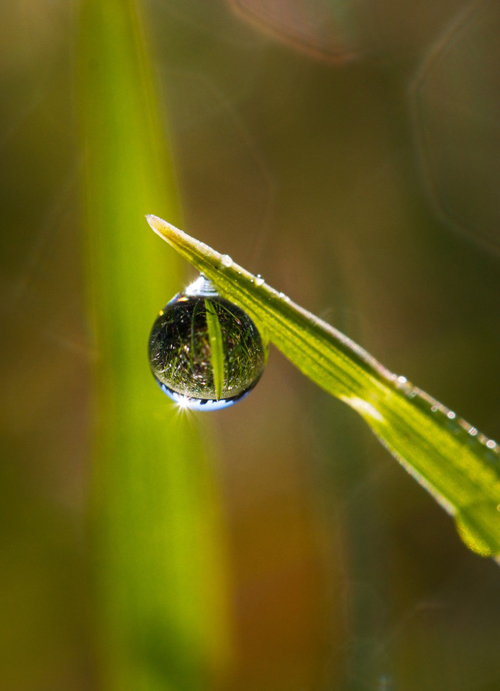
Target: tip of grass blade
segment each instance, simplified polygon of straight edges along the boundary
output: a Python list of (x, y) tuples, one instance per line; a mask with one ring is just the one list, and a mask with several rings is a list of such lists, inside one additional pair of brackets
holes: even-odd
[(153, 231), (163, 239), (171, 244), (175, 244), (175, 238), (186, 234), (182, 231), (166, 221), (152, 214), (147, 214), (146, 219)]
[(198, 270), (203, 271), (204, 263), (211, 265), (219, 262), (221, 255), (210, 247), (189, 235), (168, 222), (152, 214), (147, 214), (146, 220), (154, 232), (195, 266)]

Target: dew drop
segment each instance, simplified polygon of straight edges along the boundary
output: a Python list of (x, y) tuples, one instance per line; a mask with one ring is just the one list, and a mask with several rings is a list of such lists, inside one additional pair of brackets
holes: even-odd
[(264, 279), (261, 275), (257, 275), (255, 279), (255, 284), (256, 286), (260, 286), (264, 284)]
[(218, 410), (229, 406), (240, 400), (254, 388), (263, 373), (267, 357), (267, 349), (254, 323), (246, 313), (235, 305), (219, 296), (213, 284), (201, 276), (185, 290), (174, 297), (160, 313), (153, 325), (149, 342), (149, 359), (153, 375), (162, 390), (182, 408), (190, 408), (198, 410)]
[(232, 266), (233, 262), (232, 258), (229, 255), (225, 254), (221, 256), (221, 264), (226, 267), (229, 268)]

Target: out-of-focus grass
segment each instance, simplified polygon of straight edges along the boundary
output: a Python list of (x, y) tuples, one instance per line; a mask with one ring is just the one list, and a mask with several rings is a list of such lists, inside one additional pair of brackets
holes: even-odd
[(153, 238), (143, 231), (143, 214), (151, 208), (161, 208), (170, 217), (179, 215), (174, 175), (165, 147), (155, 102), (153, 84), (137, 9), (131, 0), (84, 0), (81, 15), (79, 59), (80, 100), (85, 152), (89, 295), (99, 354), (96, 381), (98, 401), (95, 411), (97, 434), (94, 457), (92, 524), (96, 556), (97, 591), (102, 618), (99, 622), (106, 689), (141, 691), (207, 688), (207, 674), (222, 672), (227, 653), (225, 629), (225, 580), (223, 546), (205, 447), (200, 438), (200, 428), (192, 420), (175, 413), (151, 378), (147, 358), (147, 338), (155, 313), (180, 286), (176, 257), (158, 252)]

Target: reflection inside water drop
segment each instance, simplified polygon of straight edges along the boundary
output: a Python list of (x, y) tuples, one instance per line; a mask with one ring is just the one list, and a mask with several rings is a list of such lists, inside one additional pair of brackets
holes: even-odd
[(201, 410), (218, 410), (232, 405), (249, 393), (259, 380), (266, 364), (267, 350), (255, 325), (248, 315), (235, 305), (219, 296), (213, 284), (201, 276), (183, 292), (175, 296), (160, 313), (152, 328), (149, 344), (149, 356), (152, 373), (162, 390), (182, 408), (191, 408)]

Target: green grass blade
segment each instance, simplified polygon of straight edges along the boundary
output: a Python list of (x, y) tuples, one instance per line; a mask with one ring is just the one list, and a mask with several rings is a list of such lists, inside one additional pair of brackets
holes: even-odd
[(224, 362), (225, 358), (224, 351), (224, 345), (220, 323), (214, 304), (209, 300), (205, 299), (206, 320), (210, 344), (211, 362), (213, 373), (216, 396), (217, 400), (221, 400), (224, 383)]
[(363, 417), (384, 444), (401, 463), (435, 498), (455, 518), (460, 535), (468, 546), (479, 554), (498, 557), (500, 553), (500, 456), (498, 444), (483, 435), (448, 409), (406, 380), (391, 373), (360, 347), (335, 329), (291, 301), (236, 264), (223, 260), (219, 253), (155, 216), (148, 216), (148, 221), (155, 232), (216, 284), (221, 294), (247, 311), (266, 331), (271, 341), (306, 375), (331, 394), (345, 401)]
[(140, 229), (144, 211), (156, 204), (176, 217), (178, 206), (172, 166), (166, 155), (143, 34), (134, 3), (128, 0), (84, 0), (81, 7), (79, 58), (79, 96), (85, 157), (89, 300), (89, 308), (100, 354), (96, 367), (96, 404), (97, 440), (94, 450), (93, 496), (93, 544), (96, 554), (96, 576), (102, 616), (99, 623), (106, 676), (103, 687), (110, 691), (156, 691), (181, 688), (185, 691), (208, 688), (204, 670), (223, 667), (226, 651), (224, 570), (223, 547), (214, 488), (198, 424), (177, 412), (152, 380), (147, 357), (148, 335), (157, 312), (179, 288), (178, 257), (173, 253), (160, 258), (154, 243)]

